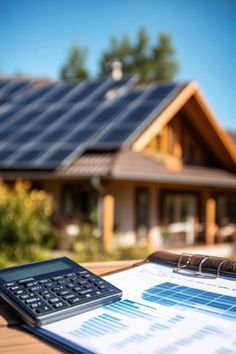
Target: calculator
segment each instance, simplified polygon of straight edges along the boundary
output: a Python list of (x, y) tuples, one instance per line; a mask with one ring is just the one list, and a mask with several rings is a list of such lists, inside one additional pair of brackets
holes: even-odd
[(105, 280), (89, 271), (66, 257), (60, 257), (60, 258), (18, 266), (8, 268), (0, 270), (0, 295), (2, 299), (10, 305), (25, 322), (34, 326), (39, 326), (63, 319), (120, 300), (122, 296), (122, 291)]

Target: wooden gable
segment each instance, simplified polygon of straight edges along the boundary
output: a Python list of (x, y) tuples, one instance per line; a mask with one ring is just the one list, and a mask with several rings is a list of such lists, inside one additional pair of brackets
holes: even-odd
[(223, 167), (236, 172), (236, 149), (230, 137), (218, 124), (216, 118), (203, 97), (196, 82), (190, 82), (181, 92), (156, 119), (139, 137), (132, 145), (132, 151), (145, 151), (153, 154), (167, 162), (171, 161), (171, 165), (180, 169), (182, 164), (187, 164), (214, 167)]

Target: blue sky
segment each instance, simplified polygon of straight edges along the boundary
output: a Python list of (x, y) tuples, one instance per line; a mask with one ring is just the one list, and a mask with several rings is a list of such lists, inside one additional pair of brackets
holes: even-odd
[(0, 0), (0, 73), (5, 74), (21, 73), (33, 76), (46, 76), (59, 79), (59, 72), (68, 55), (70, 47), (77, 44), (90, 50), (86, 67), (96, 76), (100, 55), (108, 47), (109, 39), (112, 35), (119, 36), (127, 32), (134, 40), (138, 29), (142, 26), (146, 26), (154, 43), (159, 32), (166, 32), (171, 34), (176, 51), (176, 56), (180, 65), (180, 70), (176, 80), (197, 80), (207, 100), (223, 127), (236, 130), (236, 0), (89, 0)]

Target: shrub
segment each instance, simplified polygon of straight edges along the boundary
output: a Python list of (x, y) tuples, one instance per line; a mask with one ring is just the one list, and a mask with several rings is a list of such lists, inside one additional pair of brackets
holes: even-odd
[(17, 181), (13, 187), (8, 186), (2, 182), (0, 182), (0, 253), (2, 257), (6, 257), (10, 260), (15, 261), (19, 261), (23, 259), (34, 260), (40, 246), (51, 248), (52, 243), (50, 217), (52, 213), (52, 199), (43, 191), (35, 190), (31, 190), (31, 186), (29, 182), (23, 181)]

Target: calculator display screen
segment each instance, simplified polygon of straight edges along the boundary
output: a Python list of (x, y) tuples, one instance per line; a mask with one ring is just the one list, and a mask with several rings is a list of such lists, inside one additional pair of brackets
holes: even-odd
[(1, 271), (0, 276), (4, 281), (8, 281), (6, 282), (27, 278), (37, 276), (42, 274), (42, 275), (53, 272), (65, 270), (71, 268), (66, 262), (60, 261), (56, 261), (50, 263), (38, 265), (33, 265), (29, 267), (23, 269), (19, 269), (10, 271), (2, 272)]

